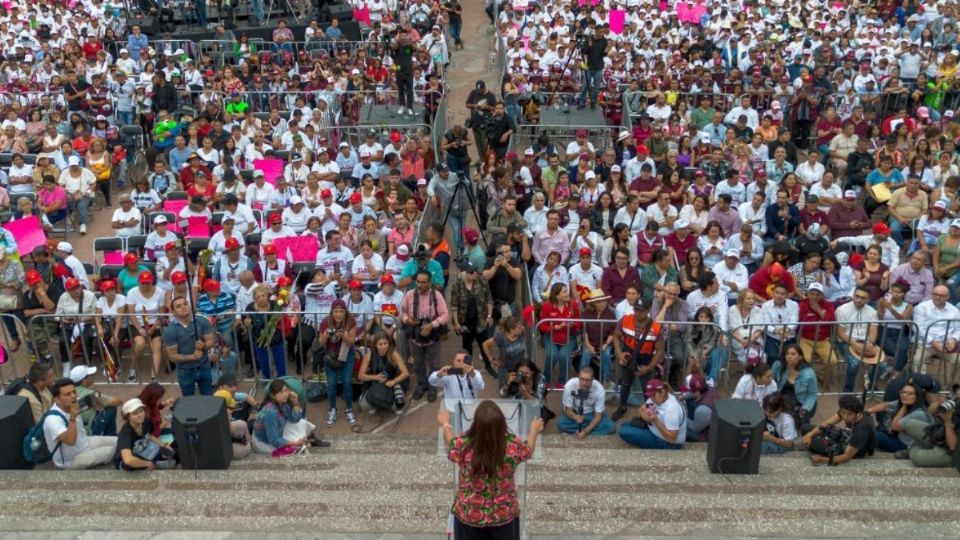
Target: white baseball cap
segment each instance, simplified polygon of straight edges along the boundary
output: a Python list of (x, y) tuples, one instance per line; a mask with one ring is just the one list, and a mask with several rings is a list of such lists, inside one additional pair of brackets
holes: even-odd
[(80, 365), (72, 368), (69, 372), (69, 379), (76, 384), (80, 383), (86, 378), (97, 373), (97, 368), (92, 366)]

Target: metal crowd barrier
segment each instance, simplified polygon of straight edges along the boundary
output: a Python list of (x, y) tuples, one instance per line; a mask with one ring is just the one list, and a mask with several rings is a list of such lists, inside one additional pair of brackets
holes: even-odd
[[(107, 330), (119, 325), (119, 342), (110, 338), (104, 339), (94, 330), (88, 339), (80, 339), (84, 330), (65, 320), (71, 318), (53, 314), (36, 315), (27, 321), (27, 331), (38, 355), (50, 354), (61, 370), (67, 361), (75, 365), (85, 363), (98, 366), (100, 376), (106, 377), (107, 360), (114, 362), (119, 383), (140, 384), (150, 379), (153, 356), (149, 340), (141, 358), (133, 358), (134, 334), (131, 319), (156, 318), (155, 322), (143, 325), (149, 335), (155, 324), (165, 329), (173, 315), (164, 312), (155, 314), (137, 313), (125, 313), (110, 317), (99, 316), (92, 314), (81, 316), (84, 324), (94, 325), (98, 317)], [(237, 309), (219, 316), (221, 325), (214, 324), (218, 342), (221, 351), (216, 370), (234, 372), (241, 381), (272, 379), (276, 365), (270, 347), (266, 348), (271, 374), (262, 373), (254, 352), (258, 347), (252, 333), (244, 330), (242, 322), (248, 312)], [(279, 315), (299, 318), (291, 335), (283, 337), (284, 367), (299, 366), (303, 376), (320, 376), (322, 372), (314, 372), (313, 355), (307, 333), (316, 329), (328, 312), (282, 311), (278, 312), (256, 312), (265, 316)], [(161, 384), (177, 384), (176, 369), (168, 363), (161, 343), (160, 371), (153, 374)], [(385, 314), (381, 312), (347, 314), (365, 320)], [(395, 339), (398, 343), (405, 340), (402, 327), (398, 327)], [(136, 370), (137, 381), (127, 381), (127, 374), (131, 368)], [(358, 370), (362, 357), (358, 351), (355, 365)], [(376, 333), (379, 326), (374, 322), (373, 330), (365, 339)], [(357, 342), (356, 348), (366, 347), (366, 341)], [(0, 363), (0, 373), (6, 375), (4, 366)], [(196, 310), (196, 317), (207, 317)]]
[(932, 322), (924, 329), (922, 341), (917, 341), (915, 354), (910, 357), (908, 362), (912, 370), (931, 374), (926, 365), (939, 359), (939, 374), (938, 379), (943, 383), (945, 388), (954, 383), (958, 382), (958, 361), (960, 361), (960, 344), (956, 351), (939, 351), (932, 347), (925, 346), (929, 341), (931, 330), (943, 329), (943, 334), (949, 339), (954, 338), (960, 343), (960, 320), (941, 319)]

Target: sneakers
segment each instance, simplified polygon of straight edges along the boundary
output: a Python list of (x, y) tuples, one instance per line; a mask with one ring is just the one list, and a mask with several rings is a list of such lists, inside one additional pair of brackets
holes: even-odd
[(72, 363), (68, 361), (63, 363), (63, 377), (68, 379), (70, 371), (72, 368)]
[(135, 369), (131, 368), (128, 373), (127, 380), (129, 382), (136, 382), (137, 378), (137, 373)]
[(81, 235), (85, 235), (87, 232), (87, 228), (86, 224), (81, 224), (79, 227), (79, 231)]
[(437, 399), (437, 392), (435, 388), (432, 387), (427, 390), (427, 398), (428, 402), (432, 403), (433, 402)]
[(328, 413), (326, 420), (326, 426), (331, 427), (335, 424), (337, 417), (337, 411), (335, 408), (331, 408)]
[(398, 114), (400, 115), (404, 115), (406, 114), (406, 110), (405, 107), (400, 107), (398, 110)]
[(418, 400), (422, 398), (425, 392), (424, 388), (418, 386), (414, 391), (412, 397), (413, 400)]
[(347, 421), (350, 426), (355, 426), (357, 423), (357, 417), (352, 409), (345, 409), (345, 417)]
[(910, 458), (910, 450), (908, 449), (902, 449), (904, 450), (899, 450), (894, 453), (894, 458), (900, 460), (905, 460)]
[(627, 412), (627, 408), (623, 406), (619, 406), (613, 414), (612, 413), (611, 419), (615, 422), (619, 421)]

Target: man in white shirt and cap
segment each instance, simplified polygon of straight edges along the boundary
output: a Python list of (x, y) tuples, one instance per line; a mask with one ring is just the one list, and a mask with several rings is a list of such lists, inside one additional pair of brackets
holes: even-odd
[(90, 284), (88, 275), (81, 261), (73, 253), (73, 248), (71, 244), (67, 242), (59, 242), (56, 249), (55, 255), (63, 260), (65, 265), (71, 270), (73, 277), (77, 278), (86, 289), (90, 289)]
[(960, 310), (949, 302), (949, 289), (942, 284), (933, 288), (931, 299), (921, 302), (914, 308), (913, 319), (918, 329), (918, 345), (914, 355), (912, 367), (914, 372), (927, 373), (927, 365), (936, 359), (940, 359), (947, 362), (956, 364), (960, 350), (960, 323), (956, 322), (960, 317)]
[(739, 292), (747, 288), (749, 279), (749, 273), (746, 267), (739, 262), (740, 251), (736, 249), (728, 249), (723, 260), (714, 265), (712, 270), (720, 283), (720, 290), (726, 294), (729, 301), (736, 301)]

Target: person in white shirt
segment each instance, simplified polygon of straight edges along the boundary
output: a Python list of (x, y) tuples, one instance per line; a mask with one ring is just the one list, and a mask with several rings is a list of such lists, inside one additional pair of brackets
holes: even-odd
[(244, 235), (254, 233), (260, 229), (260, 225), (257, 221), (252, 209), (247, 205), (240, 202), (237, 196), (233, 195), (228, 195), (223, 198), (222, 204), (224, 211), (224, 219), (229, 218), (233, 218), (235, 230)]
[(738, 208), (738, 213), (743, 224), (749, 224), (753, 226), (753, 231), (762, 238), (766, 230), (766, 221), (765, 217), (766, 205), (765, 193), (757, 192), (751, 198), (749, 204), (741, 204)]
[(274, 186), (265, 182), (264, 173), (260, 170), (255, 170), (253, 174), (255, 182), (247, 187), (245, 204), (252, 209), (257, 209), (263, 211), (269, 210), (276, 191)]
[(309, 218), (313, 216), (313, 213), (306, 209), (303, 200), (300, 196), (295, 195), (290, 198), (290, 207), (286, 208), (282, 214), (282, 221), (284, 226), (288, 227), (298, 234), (303, 232), (307, 227), (307, 222)]
[(900, 250), (899, 246), (896, 242), (890, 235), (892, 229), (885, 223), (880, 221), (873, 224), (872, 229), (872, 234), (849, 237), (843, 237), (835, 239), (831, 243), (831, 247), (836, 249), (837, 245), (842, 243), (851, 246), (856, 246), (867, 248), (875, 244), (881, 248), (881, 262), (886, 265), (889, 270), (899, 265), (900, 261), (899, 254)]
[(652, 204), (647, 208), (645, 213), (647, 220), (659, 224), (658, 234), (665, 237), (673, 231), (673, 226), (678, 217), (678, 212), (676, 207), (669, 202), (670, 194), (665, 191), (661, 191), (658, 195), (656, 204)]
[(698, 288), (690, 293), (686, 300), (689, 320), (696, 320), (696, 313), (702, 307), (707, 307), (713, 312), (713, 320), (726, 332), (727, 328), (728, 302), (726, 293), (721, 290), (719, 281), (716, 274), (710, 270), (700, 275), (697, 280)]
[(616, 425), (605, 413), (605, 391), (603, 385), (595, 379), (593, 369), (589, 367), (583, 367), (578, 371), (578, 376), (571, 379), (564, 385), (562, 400), (563, 411), (557, 422), (557, 427), (562, 433), (575, 434), (578, 439), (583, 439), (590, 434), (597, 435), (610, 435), (616, 432)]
[(747, 202), (746, 187), (740, 180), (738, 171), (734, 170), (728, 171), (726, 181), (719, 183), (716, 187), (714, 198), (723, 194), (730, 195), (730, 206), (737, 211), (743, 203)]
[(150, 260), (156, 260), (157, 257), (161, 256), (165, 246), (169, 243), (177, 240), (177, 236), (172, 232), (168, 230), (168, 221), (166, 216), (162, 215), (157, 215), (153, 221), (153, 230), (149, 233), (145, 242), (145, 259)]
[[(261, 242), (263, 245), (272, 243), (277, 238), (282, 238), (296, 236), (294, 230), (284, 225), (282, 217), (279, 213), (272, 213), (268, 219), (269, 224), (269, 228), (261, 233)], [(281, 258), (285, 258), (284, 254), (280, 254)]]
[(602, 279), (603, 269), (594, 262), (594, 251), (587, 247), (583, 247), (578, 250), (579, 262), (569, 268), (568, 273), (571, 289), (577, 291), (579, 287), (585, 287), (591, 290), (598, 288)]
[(767, 325), (765, 329), (766, 337), (764, 344), (764, 351), (767, 361), (771, 363), (781, 358), (781, 354), (784, 347), (796, 341), (797, 325), (799, 321), (799, 304), (788, 298), (789, 292), (784, 284), (778, 283), (774, 287), (771, 299), (761, 305), (761, 322)]
[(724, 259), (715, 265), (712, 270), (720, 283), (720, 290), (726, 294), (729, 301), (735, 301), (740, 291), (744, 290), (748, 287), (749, 273), (746, 267), (740, 263), (740, 253), (738, 249), (727, 249)]
[(120, 208), (116, 209), (112, 215), (111, 224), (116, 236), (124, 238), (140, 234), (141, 230), (142, 215), (139, 209), (134, 206), (132, 200), (128, 194), (121, 194), (119, 197)]
[(67, 161), (69, 167), (61, 172), (58, 182), (67, 192), (70, 210), (78, 213), (80, 223), (79, 230), (80, 234), (86, 234), (89, 207), (95, 195), (96, 183), (96, 177), (92, 171), (81, 166), (81, 162), (79, 156), (70, 156)]
[(84, 288), (90, 289), (90, 282), (86, 271), (80, 259), (73, 255), (73, 248), (71, 244), (67, 242), (58, 242), (55, 254), (62, 259), (64, 263), (70, 270), (73, 276), (80, 281)]
[(796, 168), (794, 172), (800, 182), (804, 187), (809, 188), (814, 184), (821, 181), (825, 171), (824, 165), (819, 161), (820, 155), (816, 150), (810, 149), (807, 154), (808, 158), (805, 162), (799, 164)]
[[(955, 306), (949, 303), (949, 289), (941, 284), (933, 289), (931, 299), (919, 303), (913, 310), (913, 319), (918, 329), (918, 344), (913, 359), (912, 368), (914, 372), (928, 373), (927, 365), (937, 359), (956, 364), (960, 350), (960, 325), (956, 322), (960, 317), (960, 310)], [(941, 321), (952, 321), (952, 323), (943, 322)]]
[(576, 131), (576, 139), (567, 145), (565, 154), (568, 161), (568, 165), (572, 169), (578, 166), (581, 154), (587, 154), (589, 160), (595, 159), (596, 154), (595, 147), (587, 138), (588, 133), (586, 129), (581, 128)]
[(72, 380), (65, 378), (56, 382), (51, 389), (54, 403), (43, 422), (43, 434), (46, 445), (51, 454), (54, 465), (60, 469), (85, 469), (110, 463), (113, 459), (117, 443), (117, 436), (88, 436), (80, 416), (81, 412), (76, 393), (76, 387)]
[(525, 234), (530, 238), (540, 231), (545, 229), (547, 224), (546, 214), (549, 209), (545, 204), (545, 195), (541, 192), (536, 192), (532, 199), (532, 205), (523, 212), (523, 217), (527, 224)]
[(816, 207), (827, 214), (833, 206), (841, 202), (843, 195), (843, 191), (839, 185), (835, 180), (833, 173), (827, 170), (822, 176), (820, 181), (812, 185), (808, 193), (808, 203), (810, 200), (809, 196), (813, 195), (817, 196), (819, 204)]
[(462, 350), (455, 354), (451, 366), (445, 366), (430, 374), (428, 381), (432, 387), (442, 387), (444, 392), (444, 405), (450, 412), (456, 412), (459, 401), (472, 402), (478, 399), (480, 393), (484, 388), (484, 382), (481, 372), (474, 368), (471, 355)]
[(681, 449), (686, 440), (688, 419), (685, 405), (680, 402), (677, 397), (670, 392), (670, 388), (665, 383), (658, 379), (651, 379), (646, 385), (644, 394), (646, 398), (644, 405), (638, 408), (638, 416), (646, 422), (646, 426), (638, 427), (628, 422), (621, 425), (619, 433), (621, 439), (631, 445), (646, 449)]
[(840, 306), (836, 311), (836, 340), (838, 349), (847, 361), (847, 370), (843, 392), (853, 392), (862, 357), (871, 357), (879, 352), (876, 343), (879, 327), (875, 324), (861, 324), (877, 320), (877, 311), (868, 304), (870, 297), (869, 291), (861, 287), (857, 287), (854, 291), (852, 300)]
[(35, 188), (33, 178), (34, 166), (29, 164), (24, 163), (23, 156), (19, 153), (13, 153), (13, 162), (10, 166), (7, 172), (9, 191), (10, 195), (14, 195), (28, 193), (35, 193)]
[(773, 379), (773, 374), (769, 365), (763, 362), (746, 365), (745, 373), (738, 382), (730, 399), (739, 399), (755, 401), (761, 405), (766, 397), (777, 392), (778, 389), (777, 384)]
[(315, 265), (323, 269), (329, 278), (341, 281), (344, 286), (351, 275), (354, 256), (351, 250), (342, 245), (342, 236), (337, 230), (332, 230), (325, 233), (326, 246), (318, 252)]
[(751, 130), (756, 131), (759, 126), (759, 116), (756, 110), (751, 107), (751, 97), (745, 94), (741, 100), (741, 105), (732, 108), (725, 116), (723, 122), (729, 125), (735, 124), (738, 118), (742, 115), (746, 116), (747, 120), (747, 125)]
[(639, 200), (636, 195), (629, 195), (626, 200), (626, 204), (618, 210), (614, 218), (614, 225), (621, 223), (627, 224), (630, 228), (630, 236), (635, 236), (646, 228), (647, 216), (643, 209), (639, 209)]
[(224, 215), (221, 222), (222, 229), (213, 234), (209, 241), (207, 248), (214, 251), (215, 255), (221, 256), (226, 249), (227, 239), (234, 239), (237, 246), (242, 247), (245, 245), (245, 237), (235, 228), (235, 220), (233, 217)]

